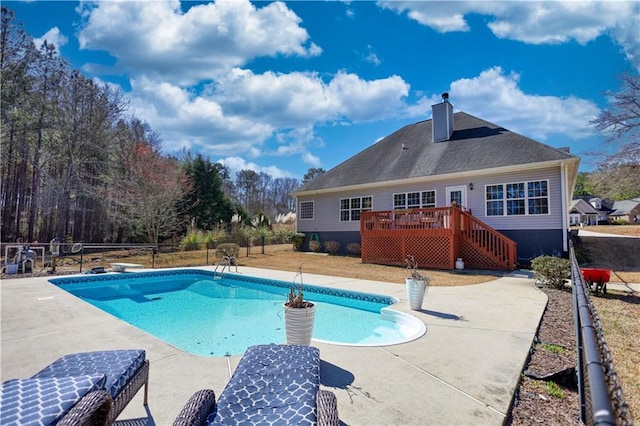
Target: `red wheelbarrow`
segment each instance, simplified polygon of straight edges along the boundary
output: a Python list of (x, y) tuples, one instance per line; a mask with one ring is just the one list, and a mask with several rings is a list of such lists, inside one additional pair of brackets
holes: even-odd
[(585, 280), (591, 291), (594, 291), (597, 295), (601, 290), (605, 295), (607, 291), (607, 283), (609, 282), (611, 274), (611, 270), (607, 269), (589, 268), (580, 268), (581, 272)]

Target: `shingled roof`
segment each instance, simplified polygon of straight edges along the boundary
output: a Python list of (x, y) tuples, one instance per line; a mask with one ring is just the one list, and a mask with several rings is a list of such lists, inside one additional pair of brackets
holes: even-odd
[(466, 113), (458, 112), (454, 114), (454, 132), (448, 141), (432, 142), (432, 119), (405, 126), (299, 188), (296, 193), (302, 192), (415, 178), (469, 172), (517, 165), (578, 159), (565, 151), (551, 147)]
[(626, 200), (616, 201), (613, 206), (611, 216), (618, 216), (627, 215), (631, 214), (634, 209), (637, 208), (640, 203), (640, 199), (632, 199)]

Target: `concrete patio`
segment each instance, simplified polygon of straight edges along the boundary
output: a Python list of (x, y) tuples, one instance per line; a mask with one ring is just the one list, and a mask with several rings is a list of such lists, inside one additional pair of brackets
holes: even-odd
[[(347, 425), (417, 424), (452, 425), (501, 425), (507, 416), (518, 381), (547, 300), (546, 295), (537, 289), (528, 275), (517, 272), (485, 284), (459, 287), (431, 287), (420, 312), (408, 310), (403, 284), (378, 282), (305, 274), (305, 283), (389, 295), (402, 300), (393, 308), (414, 315), (426, 323), (428, 332), (422, 337), (409, 343), (382, 347), (355, 347), (313, 343), (321, 349), (321, 386), (337, 393), (340, 420)], [(149, 406), (144, 410), (141, 391), (124, 411), (119, 419), (147, 419), (140, 424), (170, 425), (189, 397), (198, 389), (210, 388), (220, 395), (239, 360), (240, 356), (211, 358), (189, 355), (49, 284), (46, 277), (3, 280), (1, 284), (1, 381), (30, 376), (62, 355), (75, 352), (122, 348), (143, 348), (150, 362)], [(240, 267), (238, 273), (289, 281), (293, 273)]]

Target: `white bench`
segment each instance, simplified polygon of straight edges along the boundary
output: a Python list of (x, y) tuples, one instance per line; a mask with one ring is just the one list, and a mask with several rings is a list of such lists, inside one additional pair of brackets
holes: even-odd
[(144, 265), (131, 263), (110, 263), (111, 267), (113, 268), (114, 272), (126, 272), (127, 269), (135, 269), (144, 268)]

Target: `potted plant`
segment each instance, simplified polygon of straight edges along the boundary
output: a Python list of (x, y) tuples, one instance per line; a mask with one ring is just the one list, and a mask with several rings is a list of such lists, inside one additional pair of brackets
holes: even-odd
[(406, 285), (407, 297), (411, 310), (421, 310), (425, 292), (426, 292), (430, 281), (430, 278), (420, 272), (417, 267), (417, 262), (413, 255), (407, 255), (405, 261), (410, 274), (410, 276), (406, 278)]
[[(299, 267), (298, 271), (295, 276), (292, 283), (287, 302), (284, 303), (285, 326), (287, 344), (297, 344), (310, 345), (313, 331), (315, 312), (315, 304), (304, 300), (303, 289), (302, 267)], [(296, 286), (296, 280), (299, 275), (300, 283)]]

